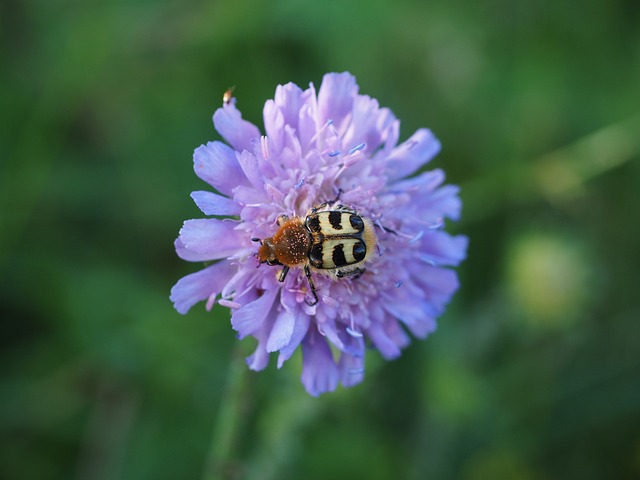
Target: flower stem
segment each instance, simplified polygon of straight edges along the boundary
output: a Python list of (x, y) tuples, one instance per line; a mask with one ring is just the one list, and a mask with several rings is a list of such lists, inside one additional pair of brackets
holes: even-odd
[(237, 466), (234, 461), (233, 456), (237, 445), (245, 403), (246, 378), (248, 369), (242, 358), (240, 348), (236, 348), (231, 355), (227, 379), (222, 395), (218, 413), (213, 429), (211, 440), (203, 474), (201, 480), (228, 480), (241, 477)]

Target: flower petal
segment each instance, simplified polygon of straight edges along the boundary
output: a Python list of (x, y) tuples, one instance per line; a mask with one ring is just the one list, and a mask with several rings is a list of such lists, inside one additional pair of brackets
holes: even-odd
[[(384, 330), (382, 324), (378, 323), (373, 323), (367, 330), (368, 337), (376, 348), (387, 361), (399, 357), (401, 353), (401, 349)], [(393, 323), (397, 324), (395, 319)]]
[[(338, 364), (338, 368), (340, 372), (342, 385), (347, 388), (361, 383), (364, 378), (365, 343), (363, 338), (350, 337), (348, 351), (342, 352)], [(351, 352), (358, 352), (356, 353), (349, 353)]]
[(437, 225), (442, 224), (442, 218), (449, 218), (455, 221), (459, 219), (462, 206), (462, 203), (458, 195), (459, 187), (452, 185), (446, 185), (434, 191), (418, 191), (413, 194), (410, 201), (403, 210), (403, 214), (409, 215), (413, 215), (416, 223)]
[(429, 129), (419, 129), (407, 140), (392, 150), (387, 160), (387, 170), (390, 181), (403, 178), (413, 173), (433, 158), (439, 152), (441, 147), (440, 143)]
[(288, 344), (284, 346), (280, 349), (277, 363), (277, 367), (281, 368), (284, 362), (290, 358), (306, 335), (308, 331), (311, 321), (311, 317), (296, 307), (293, 311), (295, 319), (293, 331)]
[(436, 169), (432, 170), (426, 171), (409, 178), (396, 181), (391, 184), (390, 189), (395, 192), (403, 191), (412, 192), (427, 192), (429, 193), (436, 189), (445, 179), (445, 173), (440, 169)]
[(194, 152), (194, 171), (200, 178), (208, 183), (220, 192), (230, 197), (234, 188), (239, 185), (247, 185), (248, 181), (237, 161), (235, 153), (233, 149), (221, 142), (210, 142), (197, 148)]
[(433, 306), (432, 312), (437, 315), (443, 312), (446, 305), (459, 287), (459, 282), (455, 271), (445, 268), (440, 268), (416, 263), (407, 267), (413, 276), (414, 281), (419, 284), (425, 293), (426, 297)]
[(283, 310), (277, 316), (268, 338), (266, 345), (267, 352), (272, 352), (277, 351), (288, 344), (294, 331), (295, 321), (295, 316), (287, 310)]
[(259, 342), (254, 352), (249, 356), (245, 360), (250, 370), (257, 371), (263, 370), (268, 365), (269, 355), (267, 351), (263, 342)]
[(208, 191), (195, 191), (191, 193), (192, 199), (204, 214), (209, 215), (240, 215), (241, 207), (231, 199)]
[(370, 153), (379, 149), (383, 142), (388, 136), (390, 132), (388, 130), (395, 119), (393, 114), (388, 108), (380, 108), (378, 101), (365, 95), (357, 95), (354, 101), (352, 118), (348, 128), (343, 137), (343, 144), (349, 147), (353, 147), (364, 142), (366, 152)]
[(460, 214), (462, 207), (462, 202), (458, 194), (460, 190), (458, 186), (452, 185), (445, 185), (434, 192), (424, 201), (415, 203), (421, 203), (424, 209), (436, 212), (440, 212), (441, 216), (456, 220), (460, 219)]
[(351, 111), (352, 112), (354, 100), (358, 92), (358, 88), (355, 78), (347, 72), (341, 73), (331, 73), (324, 75), (323, 80), (318, 93), (318, 126), (322, 126), (328, 121), (332, 121), (334, 125), (340, 133), (344, 133), (349, 124)]
[(346, 347), (339, 335), (332, 317), (332, 318), (318, 325), (318, 328), (321, 332), (326, 338), (332, 344), (337, 348), (342, 351), (346, 349)]
[(385, 308), (388, 312), (405, 325), (410, 326), (415, 323), (420, 322), (426, 315), (425, 310), (431, 306), (425, 300), (415, 299), (412, 301), (407, 301), (407, 299), (399, 299), (385, 295), (384, 298), (385, 303)]
[(257, 371), (263, 370), (268, 365), (269, 357), (269, 353), (266, 349), (266, 337), (268, 334), (269, 329), (267, 325), (268, 321), (267, 320), (264, 324), (254, 336), (258, 339), (258, 344), (254, 352), (246, 358), (246, 362), (250, 370)]
[(434, 318), (429, 316), (423, 316), (420, 320), (406, 325), (407, 327), (415, 337), (422, 339), (426, 338), (429, 334), (435, 331), (437, 327), (437, 324)]
[(282, 148), (283, 139), (282, 139), (285, 122), (282, 113), (274, 101), (275, 100), (268, 100), (265, 104), (263, 111), (263, 114), (266, 133), (271, 143), (272, 151), (279, 152)]
[(204, 261), (225, 258), (248, 251), (248, 248), (242, 248), (245, 233), (234, 229), (238, 222), (216, 219), (196, 219), (185, 221), (176, 242), (176, 249), (179, 256), (185, 260), (194, 261)]
[(354, 386), (360, 383), (364, 380), (364, 375), (365, 371), (364, 366), (364, 358), (354, 356), (348, 353), (342, 353), (339, 361), (338, 368), (340, 372), (342, 385), (347, 388)]
[(259, 330), (262, 326), (265, 320), (270, 313), (276, 296), (280, 291), (277, 289), (272, 289), (264, 292), (262, 296), (251, 302), (245, 305), (233, 313), (231, 320), (232, 326), (238, 333), (239, 338), (241, 339)]
[(420, 251), (425, 252), (420, 255), (421, 259), (429, 264), (442, 265), (449, 265), (453, 266), (457, 265), (466, 258), (466, 252), (468, 244), (468, 238), (462, 235), (452, 236), (444, 232), (438, 231), (431, 231), (423, 236), (420, 241)]
[(335, 390), (340, 379), (340, 374), (337, 366), (332, 356), (331, 351), (327, 343), (316, 330), (311, 329), (302, 344), (302, 348), (303, 362), (301, 380), (308, 393), (314, 397), (326, 392)]
[(236, 109), (235, 104), (231, 103), (221, 108), (217, 109), (213, 117), (213, 121), (215, 128), (226, 141), (236, 150), (240, 152), (244, 150), (251, 150), (251, 141), (260, 137), (260, 131), (254, 124), (242, 119), (241, 113)]
[(302, 150), (306, 153), (311, 146), (312, 142), (316, 136), (316, 119), (317, 101), (313, 84), (305, 92), (304, 94), (307, 99), (305, 105), (303, 105), (299, 113), (298, 127), (297, 130)]
[(207, 259), (202, 257), (201, 255), (190, 250), (186, 248), (179, 237), (175, 240), (174, 245), (177, 255), (182, 259), (187, 261), (196, 262), (207, 261)]
[(258, 160), (254, 154), (246, 150), (241, 153), (237, 154), (237, 160), (242, 170), (252, 185), (262, 190), (264, 183), (264, 176), (260, 170)]
[[(275, 106), (282, 112), (282, 116), (285, 124), (289, 125), (297, 130), (300, 112), (302, 107), (308, 99), (309, 95), (296, 85), (292, 83), (289, 83), (285, 85), (277, 87), (274, 98)], [(269, 126), (267, 121), (265, 119), (265, 129), (269, 136)]]
[(172, 287), (170, 298), (173, 303), (176, 310), (182, 314), (186, 314), (193, 305), (198, 302), (204, 300), (217, 293), (222, 291), (222, 289), (237, 268), (226, 261), (221, 261), (195, 273), (186, 276), (181, 279)]
[(400, 287), (386, 290), (380, 293), (381, 299), (384, 305), (384, 309), (401, 322), (406, 325), (410, 325), (420, 321), (425, 317), (429, 315), (435, 315), (434, 307), (426, 298), (425, 292), (408, 277)]

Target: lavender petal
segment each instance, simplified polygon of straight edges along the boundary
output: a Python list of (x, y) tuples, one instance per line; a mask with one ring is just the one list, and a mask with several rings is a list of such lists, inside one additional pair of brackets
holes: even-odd
[(239, 185), (246, 185), (248, 182), (238, 163), (234, 150), (221, 142), (210, 142), (199, 147), (194, 152), (194, 171), (200, 178), (208, 183), (220, 192), (230, 197), (234, 188)]
[(222, 216), (239, 215), (241, 207), (231, 199), (208, 191), (195, 191), (191, 193), (192, 199), (204, 214), (209, 215), (218, 215)]
[(239, 338), (243, 338), (254, 333), (262, 327), (263, 323), (271, 311), (276, 295), (280, 292), (276, 289), (272, 289), (264, 292), (264, 294), (255, 300), (245, 305), (233, 313), (231, 320), (232, 326), (238, 333)]
[(212, 294), (221, 292), (224, 286), (234, 273), (236, 268), (226, 261), (221, 261), (195, 273), (186, 276), (181, 279), (172, 287), (170, 298), (173, 303), (176, 310), (182, 314), (186, 314), (193, 305), (198, 302), (209, 298)]
[(252, 146), (252, 141), (260, 137), (260, 131), (254, 124), (242, 119), (241, 113), (236, 109), (234, 104), (229, 104), (216, 110), (213, 117), (213, 121), (215, 128), (220, 134), (236, 151), (241, 152), (244, 150), (251, 150)]

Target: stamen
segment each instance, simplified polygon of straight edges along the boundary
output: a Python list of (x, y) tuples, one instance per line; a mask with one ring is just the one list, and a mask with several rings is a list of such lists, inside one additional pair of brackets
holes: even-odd
[(361, 150), (365, 148), (366, 144), (364, 142), (351, 148), (348, 152), (349, 155), (352, 155)]
[(335, 157), (340, 155), (342, 153), (338, 150), (334, 150), (336, 151), (329, 152), (328, 155), (330, 157)]
[(351, 166), (361, 161), (364, 157), (363, 155), (357, 155), (356, 154), (349, 156), (343, 163), (344, 166), (347, 167)]
[(428, 227), (429, 229), (436, 230), (441, 229), (443, 226), (444, 228), (444, 221), (442, 217), (439, 217), (434, 224)]
[(299, 189), (306, 181), (306, 180), (303, 176), (294, 186), (295, 189)]
[(218, 293), (217, 292), (213, 292), (209, 297), (206, 303), (205, 307), (207, 311), (210, 311), (214, 304)]
[(217, 302), (222, 306), (233, 309), (238, 309), (242, 307), (242, 305), (234, 301), (229, 300), (225, 299), (221, 299)]
[(316, 133), (313, 136), (309, 141), (309, 145), (313, 144), (317, 139), (320, 134), (324, 131), (324, 129), (332, 125), (333, 124), (333, 120), (328, 120), (321, 128), (317, 129)]
[(327, 127), (335, 137), (336, 139), (340, 141), (342, 139), (341, 138), (337, 130), (334, 126), (333, 124), (333, 120), (328, 120), (326, 125)]
[(340, 307), (340, 303), (336, 300), (328, 296), (322, 296), (322, 298), (323, 302), (331, 307), (336, 308)]
[(361, 367), (359, 368), (351, 368), (346, 371), (351, 375), (365, 374), (365, 369)]
[(260, 140), (262, 152), (263, 156), (265, 160), (270, 160), (271, 155), (270, 154), (270, 150), (269, 141), (267, 136), (262, 136)]
[(394, 283), (394, 285), (396, 288), (400, 288), (403, 284), (403, 282), (402, 281), (398, 281)]
[(420, 258), (421, 260), (430, 265), (435, 267), (437, 264), (435, 260), (425, 255), (421, 255)]
[[(346, 169), (346, 167), (343, 162), (342, 164), (338, 164), (339, 168), (340, 167), (338, 171), (334, 174), (334, 181), (336, 181)], [(333, 167), (335, 166), (330, 166)]]
[(402, 231), (396, 230), (396, 235), (409, 240), (413, 238), (415, 237)]
[(408, 243), (411, 244), (415, 243), (423, 237), (424, 233), (424, 231), (422, 230), (412, 238), (410, 239)]
[(274, 202), (279, 203), (283, 203), (284, 201), (285, 196), (284, 195), (281, 191), (270, 184), (266, 184), (265, 188), (267, 192), (271, 195)]
[(363, 336), (364, 335), (360, 332), (356, 330), (351, 327), (346, 327), (346, 332), (353, 337), (358, 338), (362, 338)]

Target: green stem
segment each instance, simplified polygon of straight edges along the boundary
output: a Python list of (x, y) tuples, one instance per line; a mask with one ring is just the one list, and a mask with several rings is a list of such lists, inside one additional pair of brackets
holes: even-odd
[(201, 480), (226, 480), (238, 477), (233, 461), (234, 450), (237, 446), (245, 402), (246, 388), (246, 381), (248, 369), (242, 357), (240, 348), (238, 346), (231, 356), (228, 374), (217, 417), (214, 426), (205, 466)]

